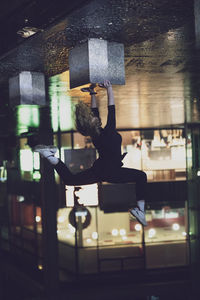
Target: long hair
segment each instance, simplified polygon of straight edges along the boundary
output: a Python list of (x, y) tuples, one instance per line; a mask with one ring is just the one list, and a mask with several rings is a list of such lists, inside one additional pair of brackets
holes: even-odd
[(91, 136), (91, 137), (99, 134), (99, 129), (100, 119), (98, 119), (94, 122), (93, 118), (95, 117), (91, 109), (88, 105), (81, 101), (79, 101), (79, 102), (75, 107), (75, 122), (77, 131), (81, 133), (84, 136)]

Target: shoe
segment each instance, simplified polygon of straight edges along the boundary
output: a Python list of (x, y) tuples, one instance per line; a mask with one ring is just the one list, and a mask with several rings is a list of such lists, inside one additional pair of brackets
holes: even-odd
[(45, 157), (46, 158), (50, 156), (54, 156), (58, 149), (53, 145), (36, 145), (33, 149), (34, 152), (37, 152), (41, 154), (41, 156)]
[(55, 146), (51, 145), (38, 145), (34, 147), (33, 151), (38, 152), (42, 157), (47, 159), (48, 160), (50, 164), (54, 165), (54, 166), (58, 164), (59, 160), (58, 158), (54, 156), (58, 149)]
[(147, 224), (145, 216), (145, 212), (141, 210), (137, 207), (134, 208), (129, 210), (129, 211), (133, 217), (134, 216), (137, 220), (138, 222), (144, 226), (147, 226)]

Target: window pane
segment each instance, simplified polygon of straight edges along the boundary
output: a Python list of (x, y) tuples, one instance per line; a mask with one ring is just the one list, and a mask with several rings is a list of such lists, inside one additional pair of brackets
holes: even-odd
[(182, 180), (186, 180), (186, 162), (185, 143), (185, 139), (183, 134), (183, 130), (155, 130), (153, 131), (143, 131), (142, 136), (142, 144), (141, 148), (142, 154), (142, 168), (146, 173), (149, 181), (161, 181)]

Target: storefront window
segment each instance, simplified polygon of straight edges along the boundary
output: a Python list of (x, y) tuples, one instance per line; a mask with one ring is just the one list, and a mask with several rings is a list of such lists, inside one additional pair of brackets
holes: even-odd
[(164, 206), (160, 209), (153, 210), (147, 210), (148, 225), (145, 229), (145, 242), (148, 243), (158, 242), (175, 241), (182, 241), (186, 240), (187, 236), (187, 216), (185, 207), (175, 208), (170, 207), (170, 203), (169, 206)]
[(64, 150), (67, 149), (71, 149), (72, 147), (72, 137), (71, 133), (64, 133), (62, 134), (61, 135), (61, 160), (65, 161), (64, 160)]
[(58, 210), (57, 215), (57, 232), (58, 240), (62, 242), (64, 242), (70, 245), (75, 245), (75, 227), (70, 224), (69, 220), (69, 216), (71, 209), (66, 207)]
[[(97, 186), (94, 185), (93, 194), (84, 198), (87, 186), (80, 186), (75, 192), (76, 187), (66, 186), (66, 207), (59, 209), (57, 218), (58, 224), (58, 235), (60, 254), (60, 262), (68, 268), (75, 271), (76, 259), (79, 261), (79, 271), (88, 272), (97, 272), (98, 264), (102, 266), (102, 270), (120, 270), (122, 267), (127, 269), (144, 268), (144, 253), (146, 253), (146, 267), (151, 268), (181, 265), (186, 265), (188, 262), (188, 245), (187, 241), (188, 237), (187, 218), (185, 203), (173, 204), (168, 203), (163, 205), (157, 203), (149, 208), (146, 212), (148, 225), (144, 232), (141, 225), (125, 211), (107, 212), (100, 209), (98, 202)], [(185, 180), (185, 139), (182, 130), (166, 130), (168, 131), (154, 130), (144, 131), (121, 131), (123, 143), (122, 148), (122, 153), (128, 152), (123, 161), (124, 167), (128, 167), (143, 170), (147, 173), (149, 182), (166, 181)], [(71, 159), (69, 163), (64, 155), (65, 162), (71, 170), (75, 173), (87, 168), (83, 163), (87, 156), (87, 150), (94, 149), (90, 138), (83, 137), (78, 133), (73, 133), (73, 149), (71, 149), (71, 136), (66, 137), (63, 143), (66, 147), (63, 152), (65, 156)], [(178, 252), (181, 248), (182, 253), (176, 263), (173, 254)], [(164, 249), (169, 249), (169, 254), (162, 257), (158, 255), (159, 252), (163, 253)], [(73, 263), (68, 258), (69, 254), (73, 259)], [(78, 199), (74, 200), (74, 195), (78, 196)], [(88, 188), (92, 189), (92, 185), (88, 185)]]
[(31, 148), (27, 145), (27, 138), (23, 138), (21, 139), (20, 140), (20, 168), (21, 178), (22, 180), (35, 181), (39, 181), (41, 177), (40, 172), (40, 162), (39, 153), (33, 152)]
[(145, 229), (145, 237), (146, 259), (146, 267), (151, 269), (152, 268), (157, 268), (179, 266), (183, 266), (189, 264), (189, 248), (188, 233), (187, 214), (187, 210), (184, 204), (181, 203), (177, 204), (173, 203), (173, 206), (169, 205), (160, 207), (155, 209), (147, 210), (147, 217), (148, 225)]
[[(69, 76), (70, 75), (66, 72), (62, 74), (54, 76), (49, 79), (49, 89), (50, 105), (51, 111), (52, 127), (54, 131), (55, 132), (59, 130), (64, 131), (73, 129), (74, 125), (73, 114), (73, 107), (71, 98), (68, 93), (69, 91), (69, 85), (68, 87), (69, 82), (69, 80), (67, 84), (65, 76)], [(63, 76), (64, 80), (61, 80)]]
[(148, 181), (161, 181), (186, 180), (186, 163), (185, 140), (184, 134), (182, 129), (172, 130), (148, 130), (138, 131), (122, 132), (121, 134), (123, 138), (123, 152), (128, 152), (123, 162), (125, 167), (129, 167), (139, 169), (141, 169), (146, 172)]
[(39, 106), (35, 105), (29, 105), (25, 104), (27, 105), (21, 105), (17, 106), (16, 114), (17, 122), (17, 134), (20, 135), (21, 133), (28, 132), (30, 128), (38, 128), (39, 126), (40, 117)]
[(42, 227), (41, 223), (42, 219), (41, 212), (41, 208), (37, 207), (33, 204), (25, 202), (24, 196), (11, 195), (9, 200), (10, 204), (10, 221), (11, 223), (10, 240), (12, 244), (21, 248), (33, 254), (34, 256), (37, 255), (38, 240), (37, 235), (42, 233)]
[(77, 132), (73, 134), (74, 140), (74, 149), (89, 148), (94, 148), (94, 146), (90, 137), (86, 137)]

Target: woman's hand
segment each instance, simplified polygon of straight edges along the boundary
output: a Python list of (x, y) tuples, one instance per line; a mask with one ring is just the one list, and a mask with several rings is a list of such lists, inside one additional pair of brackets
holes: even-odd
[(104, 80), (104, 82), (99, 84), (99, 87), (106, 88), (107, 89), (111, 87), (112, 87), (112, 85), (109, 80)]
[(112, 85), (109, 80), (105, 80), (104, 82), (99, 84), (100, 87), (105, 88), (106, 88), (107, 92), (108, 100), (108, 106), (113, 105), (115, 104), (113, 92), (112, 87)]

